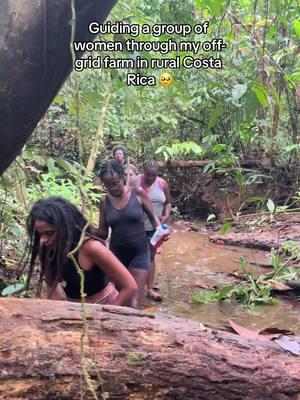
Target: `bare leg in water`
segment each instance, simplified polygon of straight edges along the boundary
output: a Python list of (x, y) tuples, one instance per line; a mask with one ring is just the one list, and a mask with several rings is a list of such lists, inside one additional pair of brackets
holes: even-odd
[(156, 251), (152, 245), (150, 245), (151, 259), (151, 263), (150, 268), (148, 273), (147, 282), (147, 297), (151, 298), (152, 300), (161, 301), (162, 299), (161, 295), (153, 290), (155, 276), (155, 272), (156, 268), (155, 259)]
[(144, 289), (148, 274), (148, 270), (138, 269), (130, 269), (132, 268), (128, 269), (134, 278), (137, 284), (138, 288), (137, 292), (133, 299), (130, 305), (134, 308), (139, 309), (144, 296)]

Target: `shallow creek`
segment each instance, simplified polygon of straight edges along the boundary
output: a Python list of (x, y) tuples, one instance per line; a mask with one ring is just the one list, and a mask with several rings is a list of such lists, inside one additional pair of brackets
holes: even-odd
[[(191, 304), (192, 294), (200, 290), (197, 284), (207, 284), (219, 286), (233, 282), (225, 273), (240, 271), (239, 259), (242, 255), (250, 263), (254, 263), (251, 267), (252, 271), (258, 273), (267, 273), (270, 269), (258, 267), (254, 264), (271, 264), (270, 254), (264, 251), (243, 248), (210, 243), (207, 234), (184, 230), (175, 225), (171, 239), (162, 246), (161, 254), (157, 254), (157, 280), (163, 300), (158, 306), (160, 311), (173, 315), (196, 320), (205, 324), (221, 327), (227, 324), (226, 317), (244, 326), (257, 331), (270, 327), (289, 329), (300, 336), (300, 305), (299, 298), (291, 299), (278, 299), (278, 304), (272, 305), (257, 306), (254, 310), (250, 310), (234, 302), (216, 302), (205, 304)], [(147, 301), (148, 307), (154, 306), (154, 302)]]

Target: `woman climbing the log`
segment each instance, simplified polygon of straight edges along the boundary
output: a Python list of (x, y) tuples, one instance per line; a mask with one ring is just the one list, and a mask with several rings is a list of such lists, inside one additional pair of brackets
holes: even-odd
[[(67, 257), (68, 253), (78, 246), (78, 250), (75, 254), (75, 259), (84, 277), (84, 291), (86, 295), (85, 300), (90, 303), (121, 305), (128, 305), (136, 293), (137, 286), (133, 278), (122, 264), (100, 240), (96, 240), (91, 234), (92, 227), (88, 225), (83, 236), (82, 232), (87, 223), (85, 217), (75, 206), (65, 199), (58, 197), (52, 197), (35, 202), (31, 210), (27, 222), (27, 229), (29, 234), (31, 255), (30, 267), (27, 286), (31, 276), (36, 258), (39, 254), (41, 269), (39, 286), (40, 288), (44, 274), (47, 286), (47, 297), (54, 300), (67, 299), (73, 301), (79, 301), (81, 297), (80, 292), (80, 277), (72, 260)], [(115, 287), (110, 281), (114, 282)]]
[[(156, 216), (159, 218), (161, 224), (168, 222), (171, 211), (171, 200), (168, 182), (158, 176), (158, 166), (155, 160), (146, 160), (143, 165), (143, 174), (138, 175), (136, 182), (136, 186), (143, 189), (150, 199)], [(147, 280), (147, 296), (152, 299), (158, 301), (162, 300), (161, 295), (153, 290), (155, 274), (155, 259), (156, 251), (150, 243), (151, 260), (151, 264)], [(149, 241), (150, 241), (155, 231), (146, 215), (144, 215), (144, 220), (145, 230)]]
[(145, 211), (149, 219), (153, 230), (159, 224), (159, 220), (155, 217), (150, 200), (141, 188), (136, 189), (130, 186), (125, 185), (124, 170), (120, 164), (112, 162), (104, 165), (100, 172), (100, 178), (108, 193), (100, 204), (100, 209), (99, 232), (101, 238), (106, 239), (108, 235), (108, 230), (111, 226), (111, 231), (110, 249), (128, 269), (135, 279), (138, 287), (138, 291), (132, 302), (133, 307), (138, 308), (143, 297), (145, 284), (150, 264), (150, 254), (146, 234), (144, 228), (143, 215)]

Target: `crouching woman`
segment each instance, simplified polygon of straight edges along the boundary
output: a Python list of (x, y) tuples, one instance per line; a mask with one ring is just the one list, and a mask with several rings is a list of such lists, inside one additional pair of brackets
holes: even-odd
[(80, 290), (80, 277), (72, 260), (68, 259), (68, 254), (78, 246), (79, 248), (74, 258), (84, 277), (84, 285), (85, 301), (89, 303), (124, 305), (129, 304), (136, 293), (137, 287), (134, 279), (128, 271), (122, 264), (104, 244), (90, 235), (91, 226), (87, 227), (85, 235), (81, 238), (83, 230), (87, 223), (82, 213), (71, 202), (59, 197), (52, 197), (37, 201), (33, 206), (27, 219), (27, 228), (29, 236), (31, 257), (30, 262), (30, 270), (28, 280), (28, 286), (35, 262), (38, 255), (41, 266), (39, 285), (40, 287), (44, 275), (47, 286), (47, 297), (56, 300), (66, 299), (72, 301), (79, 301), (81, 297)]

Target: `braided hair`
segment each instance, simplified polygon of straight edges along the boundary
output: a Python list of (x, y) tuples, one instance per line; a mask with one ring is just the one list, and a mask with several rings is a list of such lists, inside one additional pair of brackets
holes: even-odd
[(124, 167), (119, 163), (115, 161), (111, 161), (104, 164), (103, 164), (100, 170), (100, 178), (102, 182), (105, 176), (107, 176), (114, 177), (112, 176), (117, 176), (125, 181), (124, 171)]
[(152, 159), (150, 160), (146, 160), (143, 164), (143, 169), (147, 169), (154, 168), (158, 169), (158, 165), (156, 161)]

